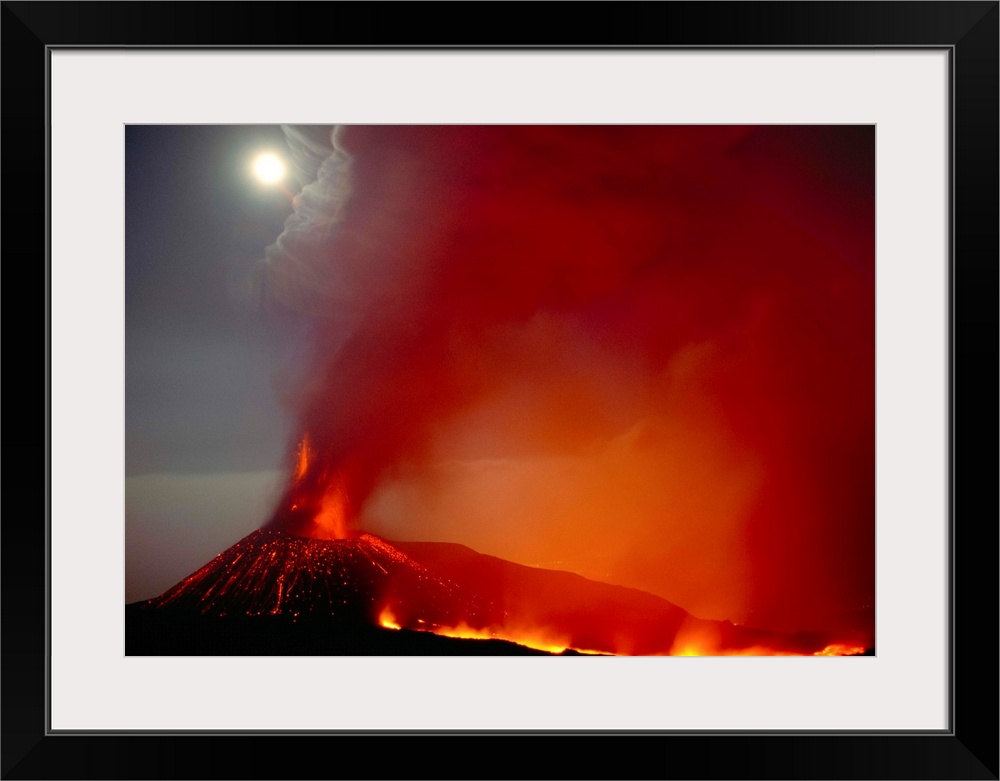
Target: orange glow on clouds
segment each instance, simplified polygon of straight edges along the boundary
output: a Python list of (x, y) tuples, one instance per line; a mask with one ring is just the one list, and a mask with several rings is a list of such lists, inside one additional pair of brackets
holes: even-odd
[[(314, 188), (303, 190), (283, 239), (267, 251), (268, 307), (308, 322), (312, 348), (300, 374), (286, 378), (301, 437), (289, 452), (289, 485), (269, 526), (301, 535), (339, 540), (368, 529), (392, 539), (455, 541), (520, 563), (537, 563), (661, 595), (696, 615), (782, 631), (829, 630), (851, 647), (874, 642), (874, 132), (872, 127), (347, 126), (330, 136), (329, 157)], [(706, 639), (691, 639), (680, 651), (713, 649)]]

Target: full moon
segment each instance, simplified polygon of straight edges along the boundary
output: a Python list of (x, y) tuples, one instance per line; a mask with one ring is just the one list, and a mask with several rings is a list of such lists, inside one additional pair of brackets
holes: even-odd
[(276, 155), (268, 153), (258, 156), (254, 163), (254, 172), (256, 176), (261, 182), (268, 183), (274, 183), (279, 181), (283, 178), (285, 171), (285, 167), (283, 163)]

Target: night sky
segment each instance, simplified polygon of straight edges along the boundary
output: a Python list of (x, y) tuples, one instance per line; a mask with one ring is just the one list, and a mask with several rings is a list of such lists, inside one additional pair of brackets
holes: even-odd
[[(873, 641), (875, 494), (874, 127), (366, 127), (328, 128), (131, 126), (126, 129), (126, 601), (155, 596), (265, 522), (301, 534), (323, 535), (317, 519), (334, 495), (344, 524), (395, 539), (452, 541), (521, 563), (557, 568), (659, 594), (697, 615), (780, 629), (834, 629)], [(252, 177), (251, 161), (262, 150), (282, 154), (291, 171), (282, 185), (263, 185)], [(291, 479), (306, 436), (312, 464), (305, 486)]]
[(280, 404), (273, 384), (294, 351), (279, 342), (284, 334), (266, 323), (244, 291), (247, 275), (282, 229), (291, 208), (288, 197), (277, 188), (260, 185), (252, 175), (251, 161), (261, 150), (288, 148), (278, 126), (127, 126), (126, 131), (125, 344), (126, 601), (155, 595), (265, 520), (276, 471), (281, 465), (292, 421)]

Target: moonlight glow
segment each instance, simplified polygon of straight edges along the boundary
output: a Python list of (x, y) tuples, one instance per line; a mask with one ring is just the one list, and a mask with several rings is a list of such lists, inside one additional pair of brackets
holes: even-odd
[(254, 161), (254, 174), (261, 182), (271, 184), (279, 181), (284, 177), (285, 171), (285, 167), (281, 160), (273, 154), (262, 154)]

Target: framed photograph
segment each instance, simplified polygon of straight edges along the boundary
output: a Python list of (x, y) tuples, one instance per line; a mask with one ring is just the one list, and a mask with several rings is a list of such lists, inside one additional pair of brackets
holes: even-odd
[[(588, 38), (502, 20), (487, 41), (438, 40), (437, 9), (401, 7), (373, 28), (368, 6), (335, 6), (336, 33), (306, 23), (317, 5), (4, 3), (5, 213), (5, 246), (19, 299), (44, 292), (44, 364), (31, 383), (8, 382), (8, 521), (4, 530), (4, 777), (299, 777), (330, 751), (384, 756), (350, 775), (412, 775), (413, 740), (434, 751), (442, 737), (533, 741), (540, 762), (528, 775), (850, 778), (997, 778), (996, 588), (995, 468), (971, 453), (995, 452), (996, 369), (998, 3), (644, 3), (614, 11), (632, 33), (614, 39), (598, 6), (577, 8)], [(492, 775), (524, 775), (517, 753), (488, 746)], [(44, 438), (19, 422), (40, 394), (45, 399)]]

